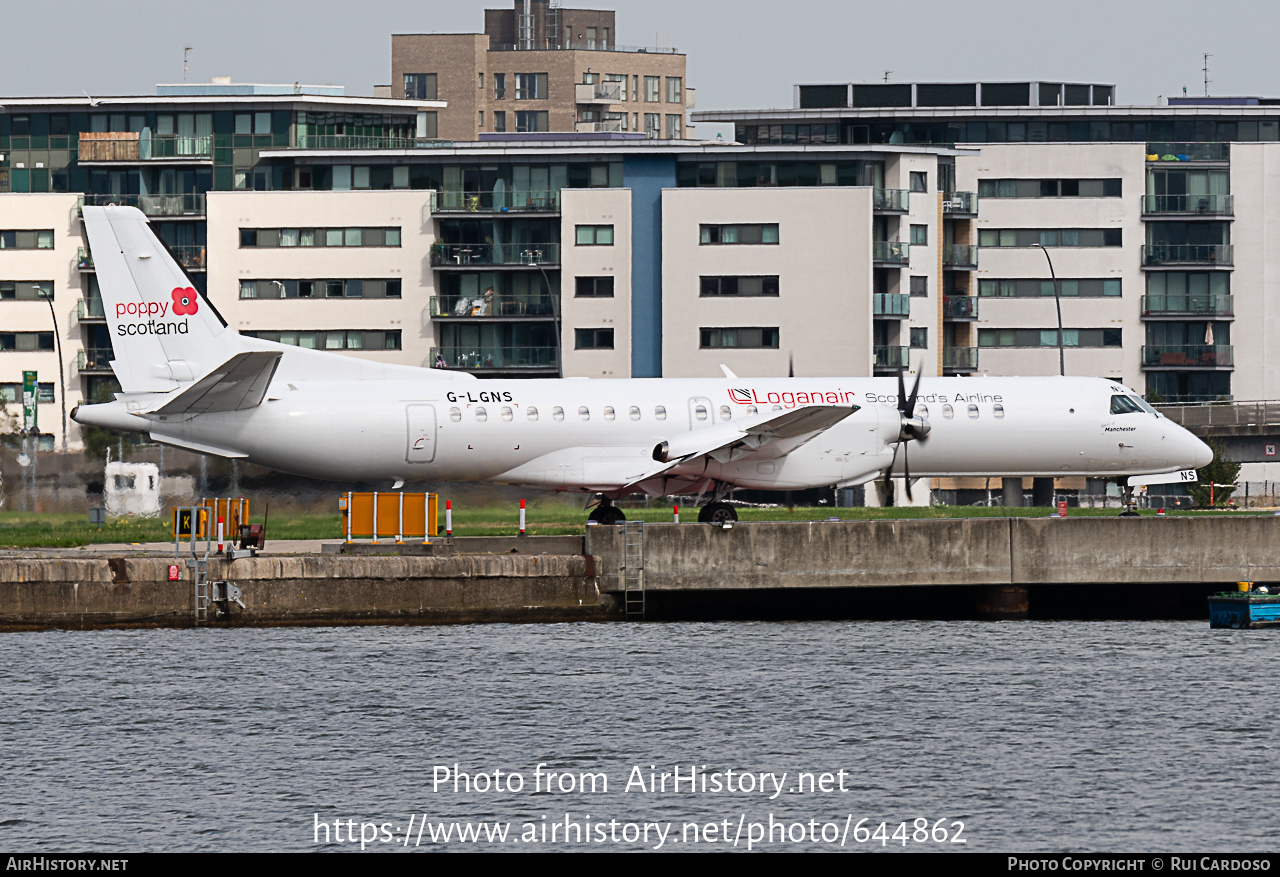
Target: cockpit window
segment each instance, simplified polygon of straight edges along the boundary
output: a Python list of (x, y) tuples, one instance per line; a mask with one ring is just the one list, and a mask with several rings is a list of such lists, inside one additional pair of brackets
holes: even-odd
[(1147, 401), (1139, 397), (1130, 397), (1146, 412), (1158, 416), (1159, 414)]
[(1113, 415), (1119, 415), (1131, 413), (1142, 413), (1142, 408), (1137, 401), (1130, 397), (1125, 395), (1113, 395), (1111, 399), (1110, 413)]

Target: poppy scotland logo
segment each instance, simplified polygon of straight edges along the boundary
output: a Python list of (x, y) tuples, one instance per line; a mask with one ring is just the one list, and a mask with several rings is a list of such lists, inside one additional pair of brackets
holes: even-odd
[(173, 303), (172, 312), (174, 316), (186, 316), (195, 315), (199, 308), (197, 294), (193, 287), (175, 288), (172, 292)]

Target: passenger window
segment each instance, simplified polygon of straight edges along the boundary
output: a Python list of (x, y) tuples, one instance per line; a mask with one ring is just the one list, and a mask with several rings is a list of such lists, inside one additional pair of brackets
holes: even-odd
[(629, 410), (630, 419), (634, 421), (639, 421), (641, 418), (641, 411), (639, 407), (635, 406), (631, 406)]
[(944, 404), (942, 408), (942, 412), (944, 419), (953, 419), (954, 415), (954, 411), (953, 407), (949, 404)]
[(555, 406), (552, 411), (553, 420), (557, 422), (564, 421), (565, 415), (563, 408), (559, 406)]
[(578, 410), (579, 417), (586, 422), (590, 419), (590, 415), (589, 408), (585, 406), (580, 406)]
[(997, 419), (1003, 419), (1005, 412), (1002, 404), (995, 404), (993, 407), (993, 416)]
[(454, 422), (460, 422), (462, 419), (462, 414), (460, 409), (456, 407), (450, 408), (450, 419)]
[(923, 418), (928, 419), (929, 413), (927, 406), (923, 404), (917, 405), (916, 413)]
[(513, 412), (511, 408), (504, 406), (501, 410), (501, 417), (503, 421), (508, 421), (508, 422), (513, 420)]
[(971, 419), (977, 419), (979, 415), (978, 407), (974, 404), (970, 404), (968, 407), (968, 417)]
[(655, 407), (655, 418), (660, 421), (665, 421), (667, 415), (666, 410), (664, 406), (659, 405)]
[(728, 421), (732, 419), (732, 412), (729, 406), (725, 405), (720, 407), (720, 415), (722, 420)]
[(539, 416), (537, 407), (530, 406), (527, 410), (527, 414), (528, 420), (532, 422), (536, 422)]
[(758, 413), (758, 408), (754, 405), (749, 405), (747, 408), (747, 415), (754, 415)]
[(708, 411), (705, 405), (700, 404), (695, 407), (695, 416), (698, 421), (706, 421), (708, 418)]
[(487, 412), (485, 408), (481, 407), (477, 407), (475, 411), (475, 417), (477, 421), (482, 422), (487, 421)]
[(606, 406), (603, 411), (603, 416), (606, 421), (613, 421), (615, 418), (615, 412), (614, 407)]

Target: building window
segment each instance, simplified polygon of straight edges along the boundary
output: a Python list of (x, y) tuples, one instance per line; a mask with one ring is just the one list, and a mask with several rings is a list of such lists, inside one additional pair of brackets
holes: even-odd
[(644, 101), (652, 103), (656, 103), (660, 101), (660, 84), (661, 78), (658, 76), (644, 76)]
[(611, 92), (616, 90), (618, 94), (617, 100), (623, 102), (627, 102), (627, 76), (624, 74), (605, 74), (604, 80), (608, 85)]
[(666, 77), (666, 103), (679, 104), (683, 103), (682, 86), (682, 77)]
[(660, 134), (661, 115), (654, 113), (645, 113), (644, 117), (645, 133), (647, 138), (652, 139), (657, 139)]
[(614, 276), (580, 276), (575, 279), (575, 297), (605, 297), (610, 298), (614, 297)]
[(1121, 178), (1099, 179), (984, 179), (978, 181), (980, 198), (1031, 198), (1054, 197), (1082, 197), (1089, 198), (1122, 196), (1122, 182)]
[(912, 224), (910, 227), (910, 243), (914, 245), (928, 246), (928, 226), (921, 224)]
[(241, 279), (240, 284), (240, 298), (244, 300), (275, 299), (360, 298), (369, 299), (400, 299), (402, 292), (402, 282), (399, 278), (387, 279), (349, 279), (256, 280)]
[(575, 349), (582, 350), (614, 350), (614, 328), (599, 328), (597, 329), (575, 329)]
[(1122, 229), (979, 229), (979, 247), (1061, 247), (1065, 248), (1122, 247)]
[(734, 328), (700, 328), (700, 348), (705, 349), (779, 349), (779, 329), (775, 327), (736, 327)]
[[(980, 329), (978, 333), (978, 347), (1034, 348), (1058, 346), (1058, 329)], [(1122, 346), (1122, 329), (1098, 328), (1094, 329), (1063, 329), (1063, 347), (1117, 348)]]
[(0, 230), (0, 249), (54, 249), (54, 230)]
[(928, 276), (911, 276), (909, 287), (910, 296), (915, 297), (928, 297)]
[(296, 330), (298, 331), (243, 332), (247, 336), (301, 348), (331, 350), (402, 350), (400, 330), (375, 331), (359, 330)]
[[(21, 403), (23, 398), (23, 383), (0, 383), (0, 405), (12, 403)], [(39, 382), (37, 386), (37, 403), (42, 404), (51, 404), (55, 402), (54, 384), (50, 382)]]
[(924, 327), (912, 327), (910, 330), (910, 349), (928, 349), (928, 329)]
[(478, 77), (478, 90), (483, 91), (484, 89), (484, 75), (485, 75), (483, 71), (479, 71), (477, 75)]
[(577, 225), (575, 231), (575, 243), (579, 246), (612, 246), (614, 242), (614, 231), (612, 225)]
[(700, 225), (700, 244), (705, 245), (722, 245), (739, 244), (746, 245), (779, 243), (779, 224), (755, 224), (709, 225)]
[(516, 119), (516, 132), (544, 132), (549, 130), (548, 111), (518, 111), (515, 113)]
[(20, 352), (37, 351), (54, 351), (54, 336), (52, 332), (0, 332), (0, 351), (16, 351)]
[(405, 73), (404, 78), (404, 98), (411, 100), (438, 100), (437, 85), (437, 73)]
[(909, 176), (910, 182), (910, 192), (927, 192), (927, 172), (922, 172), (912, 171)]
[(700, 278), (700, 297), (719, 297), (723, 296), (740, 297), (777, 297), (779, 293), (779, 276), (704, 276)]
[(683, 115), (666, 115), (667, 126), (666, 135), (668, 139), (681, 139), (683, 134), (682, 129)]
[(53, 281), (0, 281), (0, 301), (38, 301), (51, 300), (54, 296), (54, 286)]
[(478, 129), (483, 130), (484, 126), (484, 111), (480, 110), (482, 111), (478, 111)]
[(506, 100), (506, 73), (494, 73), (492, 76), (494, 87), (494, 100)]
[(516, 100), (546, 100), (548, 96), (548, 75), (544, 73), (516, 73), (515, 77), (516, 81)]
[[(1055, 293), (1054, 283), (1051, 279), (1029, 278), (1015, 279), (981, 279), (978, 285), (978, 294), (982, 297), (1005, 297), (1030, 298), (1053, 297)], [(1095, 278), (1089, 279), (1063, 278), (1058, 280), (1060, 295), (1064, 297), (1117, 297), (1121, 295), (1121, 278)]]
[(506, 112), (502, 111), (495, 111), (493, 114), (493, 130), (496, 132), (506, 132)]
[(268, 229), (240, 228), (240, 248), (376, 247), (401, 247), (401, 232), (400, 228), (349, 227), (345, 228), (276, 228)]

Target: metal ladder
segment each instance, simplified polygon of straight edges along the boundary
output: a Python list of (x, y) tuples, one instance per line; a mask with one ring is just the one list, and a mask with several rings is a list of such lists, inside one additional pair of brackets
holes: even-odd
[(194, 556), (186, 562), (188, 566), (194, 570), (194, 601), (195, 623), (197, 627), (207, 624), (210, 601), (208, 573), (208, 561)]
[[(211, 599), (208, 567), (212, 546), (211, 513), (206, 506), (175, 509), (175, 526), (174, 530), (175, 560), (183, 559), (187, 568), (193, 571), (194, 605), (194, 624), (198, 627), (207, 624)], [(177, 514), (188, 515), (188, 532), (182, 533), (177, 526)], [(202, 535), (205, 542), (203, 556), (197, 552), (197, 544)], [(182, 558), (183, 537), (186, 536), (187, 557)]]
[(630, 619), (644, 620), (646, 613), (645, 586), (644, 584), (645, 544), (644, 521), (626, 521), (622, 523), (623, 535), (623, 589), (625, 614)]

